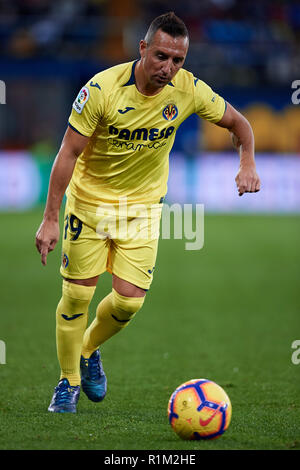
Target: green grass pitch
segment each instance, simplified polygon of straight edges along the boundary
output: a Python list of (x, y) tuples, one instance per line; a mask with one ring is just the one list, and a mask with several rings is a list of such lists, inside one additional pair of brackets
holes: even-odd
[[(223, 449), (300, 449), (300, 366), (292, 363), (292, 342), (300, 337), (300, 291), (299, 287), (300, 269), (300, 218), (296, 216), (205, 215), (205, 247), (199, 251), (185, 251), (183, 240), (161, 240), (153, 284), (143, 308), (130, 326), (102, 346), (103, 364), (108, 377), (108, 394), (103, 403), (92, 404), (82, 392), (76, 415), (59, 415), (47, 413), (47, 408), (59, 375), (55, 341), (55, 309), (60, 296), (61, 282), (58, 270), (60, 261), (60, 245), (49, 256), (47, 268), (42, 267), (34, 245), (34, 236), (43, 212), (37, 210), (27, 213), (1, 214), (1, 296), (0, 339), (6, 342), (6, 364), (0, 364), (0, 449), (96, 449), (111, 450), (150, 449), (179, 450)], [(193, 378), (208, 378), (222, 385), (232, 400), (233, 413), (230, 427), (221, 438), (213, 441), (182, 441), (175, 434), (167, 421), (167, 406), (170, 395), (179, 384)], [(93, 317), (98, 302), (111, 288), (109, 275), (105, 274), (99, 283), (90, 310), (90, 321)]]

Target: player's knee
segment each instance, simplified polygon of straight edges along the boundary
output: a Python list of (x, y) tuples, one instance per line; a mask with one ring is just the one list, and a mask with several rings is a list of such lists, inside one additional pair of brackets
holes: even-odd
[(120, 325), (126, 326), (129, 322), (141, 308), (144, 302), (145, 297), (126, 297), (121, 295), (113, 289), (112, 293), (113, 297), (112, 300), (114, 313), (113, 311), (112, 316)]
[(70, 281), (63, 280), (62, 293), (62, 297), (59, 305), (62, 309), (66, 310), (64, 314), (69, 315), (80, 313), (87, 313), (89, 305), (93, 297), (95, 291), (95, 287), (81, 285), (69, 282)]

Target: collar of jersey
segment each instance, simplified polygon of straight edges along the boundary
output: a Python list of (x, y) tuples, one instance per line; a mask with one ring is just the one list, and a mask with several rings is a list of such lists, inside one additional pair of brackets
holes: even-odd
[[(135, 68), (138, 61), (139, 60), (135, 60), (132, 65), (131, 75), (128, 81), (128, 82), (123, 85), (124, 86), (136, 85), (135, 78)], [(174, 87), (173, 83), (171, 82), (169, 82), (168, 85)]]

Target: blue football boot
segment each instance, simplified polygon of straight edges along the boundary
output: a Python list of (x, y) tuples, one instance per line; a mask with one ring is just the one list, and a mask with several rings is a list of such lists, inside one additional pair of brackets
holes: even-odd
[(48, 411), (52, 412), (61, 413), (69, 412), (72, 413), (76, 413), (76, 406), (79, 399), (80, 391), (80, 386), (70, 386), (68, 379), (64, 378), (59, 381), (57, 388), (56, 386), (54, 392), (50, 405), (49, 404)]
[(97, 349), (90, 357), (91, 358), (85, 359), (82, 355), (80, 361), (81, 377), (81, 381), (82, 389), (89, 399), (94, 402), (99, 402), (103, 400), (106, 394), (107, 390), (107, 381), (106, 376), (103, 370), (100, 353)]

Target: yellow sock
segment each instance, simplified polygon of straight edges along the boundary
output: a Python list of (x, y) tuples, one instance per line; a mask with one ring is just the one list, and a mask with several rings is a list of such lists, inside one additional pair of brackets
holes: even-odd
[(136, 313), (142, 306), (144, 301), (144, 297), (126, 297), (121, 295), (112, 288), (112, 292), (103, 299), (97, 307), (96, 316), (94, 320), (85, 332), (83, 341), (82, 354), (86, 359), (103, 343), (112, 336), (127, 326)]
[(57, 354), (61, 369), (60, 379), (67, 378), (71, 386), (80, 385), (81, 380), (80, 375), (80, 360), (83, 337), (87, 325), (88, 317), (88, 308), (94, 294), (96, 287), (85, 286), (76, 284), (63, 280), (62, 297), (57, 307), (56, 314), (56, 334)]

